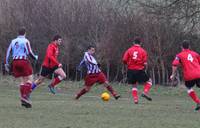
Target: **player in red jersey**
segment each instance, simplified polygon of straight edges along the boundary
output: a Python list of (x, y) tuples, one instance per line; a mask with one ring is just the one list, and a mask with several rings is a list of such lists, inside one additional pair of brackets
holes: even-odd
[(48, 85), (50, 92), (54, 94), (56, 93), (56, 91), (54, 87), (64, 79), (66, 78), (66, 75), (63, 69), (62, 70), (62, 65), (57, 59), (59, 53), (59, 49), (58, 46), (60, 46), (62, 42), (62, 39), (60, 35), (55, 35), (53, 39), (53, 43), (52, 41), (48, 46), (47, 51), (46, 49), (46, 54), (42, 65), (41, 72), (39, 77), (36, 81), (32, 83), (32, 88), (33, 90), (40, 84), (44, 81), (45, 77), (46, 77), (53, 74), (54, 72), (57, 75), (52, 81), (50, 85)]
[(79, 98), (90, 90), (92, 86), (96, 83), (104, 84), (104, 86), (113, 96), (116, 100), (121, 96), (117, 94), (109, 83), (107, 79), (106, 78), (105, 74), (101, 71), (100, 67), (100, 63), (99, 65), (93, 55), (95, 53), (95, 49), (94, 46), (89, 46), (87, 52), (85, 52), (83, 60), (81, 62), (80, 66), (81, 66), (83, 62), (87, 67), (87, 74), (85, 78), (85, 82), (84, 86), (76, 95), (75, 99), (79, 99)]
[(142, 39), (138, 37), (134, 39), (134, 45), (127, 50), (124, 54), (123, 59), (123, 63), (127, 65), (128, 70), (127, 75), (128, 80), (128, 84), (130, 84), (134, 87), (132, 89), (132, 93), (133, 99), (135, 104), (138, 104), (138, 95), (137, 84), (140, 83), (145, 83), (144, 88), (144, 90), (141, 96), (145, 98), (150, 101), (153, 100), (149, 96), (148, 94), (150, 89), (152, 85), (152, 82), (150, 78), (145, 71), (145, 67), (147, 66), (147, 52), (141, 47)]
[(5, 63), (5, 68), (9, 73), (9, 60), (11, 52), (12, 54), (12, 60), (13, 58), (12, 65), (12, 71), (11, 71), (14, 77), (20, 79), (21, 82), (19, 87), (20, 89), (20, 94), (21, 104), (23, 107), (30, 108), (32, 107), (30, 99), (31, 90), (32, 76), (33, 72), (32, 67), (28, 59), (28, 55), (29, 56), (36, 60), (38, 59), (38, 56), (33, 54), (30, 44), (29, 40), (26, 37), (26, 32), (25, 28), (21, 28), (18, 33), (19, 33), (19, 36), (15, 39), (12, 40), (7, 51)]
[(200, 83), (200, 55), (197, 53), (189, 49), (190, 43), (190, 41), (186, 40), (185, 39), (182, 43), (182, 52), (176, 55), (175, 59), (173, 60), (172, 67), (172, 75), (170, 77), (171, 80), (173, 80), (176, 74), (176, 72), (177, 68), (180, 64), (183, 70), (183, 72), (185, 83), (186, 88), (187, 86), (187, 90), (188, 94), (197, 105), (195, 109), (195, 110), (199, 110), (200, 108), (200, 100), (196, 93), (192, 88), (193, 88), (196, 83), (197, 87)]

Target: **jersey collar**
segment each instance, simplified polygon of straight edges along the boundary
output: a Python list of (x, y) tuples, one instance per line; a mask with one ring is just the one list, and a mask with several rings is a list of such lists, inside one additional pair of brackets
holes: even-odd
[(135, 44), (132, 46), (141, 47), (141, 45), (137, 44)]
[(25, 38), (25, 36), (23, 35), (19, 35), (18, 38)]
[(55, 42), (54, 40), (52, 43), (52, 44), (57, 47), (59, 46), (55, 43)]
[(190, 49), (182, 49), (182, 51), (190, 51)]

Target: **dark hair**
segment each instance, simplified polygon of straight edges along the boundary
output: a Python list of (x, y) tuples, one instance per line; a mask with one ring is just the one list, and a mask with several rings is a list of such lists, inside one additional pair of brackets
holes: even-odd
[(143, 42), (142, 38), (138, 37), (135, 37), (133, 42), (136, 44), (141, 44)]
[(188, 40), (184, 40), (182, 43), (182, 47), (185, 49), (189, 49), (190, 43), (192, 43)]
[(53, 38), (53, 41), (60, 39), (58, 38), (63, 38), (59, 35), (55, 35)]
[(27, 30), (23, 27), (19, 29), (18, 32), (19, 35), (25, 35), (26, 31)]
[(92, 45), (89, 45), (87, 48), (87, 50), (90, 50), (92, 48), (96, 48)]
[(137, 36), (133, 38), (130, 38), (128, 41), (128, 42), (137, 44), (141, 44), (143, 41), (143, 39), (138, 36)]

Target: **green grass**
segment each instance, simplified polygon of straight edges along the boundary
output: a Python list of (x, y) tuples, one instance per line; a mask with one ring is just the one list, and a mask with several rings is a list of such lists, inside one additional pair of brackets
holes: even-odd
[[(194, 112), (192, 108), (195, 104), (188, 98), (184, 89), (176, 88), (168, 88), (160, 87), (156, 92), (153, 88), (151, 92), (153, 101), (149, 102), (141, 98), (138, 105), (133, 104), (130, 92), (130, 87), (117, 84), (112, 84), (123, 97), (117, 101), (112, 98), (109, 102), (102, 102), (99, 96), (104, 90), (101, 86), (95, 86), (91, 91), (91, 92), (81, 97), (79, 101), (73, 100), (75, 94), (81, 87), (82, 82), (63, 82), (59, 87), (59, 94), (55, 95), (51, 95), (48, 91), (46, 86), (42, 86), (33, 92), (32, 95), (33, 108), (29, 109), (26, 109), (20, 106), (18, 95), (18, 88), (15, 86), (17, 82), (12, 80), (11, 78), (1, 78), (0, 87), (0, 128), (190, 128), (198, 128), (200, 125), (200, 112)], [(141, 86), (139, 90), (142, 90)]]

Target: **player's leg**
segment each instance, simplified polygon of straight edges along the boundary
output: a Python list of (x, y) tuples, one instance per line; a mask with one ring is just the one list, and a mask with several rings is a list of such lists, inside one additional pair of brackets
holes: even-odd
[(135, 104), (138, 104), (138, 96), (137, 81), (137, 76), (136, 78), (137, 74), (137, 71), (132, 70), (128, 70), (127, 74), (128, 84), (130, 84), (132, 87), (132, 94), (133, 100)]
[(139, 99), (138, 98), (138, 94), (137, 83), (135, 82), (133, 83), (132, 84), (132, 94), (133, 100), (135, 104), (138, 104)]
[(36, 79), (32, 84), (32, 90), (35, 90), (37, 86), (38, 87), (42, 82), (43, 84), (43, 82), (47, 76), (53, 73), (53, 70), (49, 68), (42, 66), (41, 69), (40, 73), (39, 78)]
[(96, 76), (87, 74), (85, 78), (85, 83), (83, 88), (76, 94), (75, 99), (78, 100), (81, 96), (90, 91), (91, 87), (97, 82), (97, 77)]
[(56, 93), (55, 86), (59, 84), (60, 82), (66, 78), (66, 75), (63, 69), (61, 68), (59, 68), (54, 71), (54, 72), (57, 76), (53, 79), (50, 85), (48, 86), (51, 92), (51, 93), (55, 94)]
[(38, 79), (35, 80), (32, 84), (32, 90), (35, 90), (37, 86), (38, 87), (42, 82), (43, 84), (43, 80), (44, 81), (46, 77), (45, 77), (41, 75), (40, 75)]
[(191, 98), (197, 105), (197, 108), (196, 106), (195, 110), (199, 110), (200, 108), (200, 100), (198, 96), (194, 90), (192, 89), (196, 82), (196, 80), (192, 80), (190, 81), (185, 81), (185, 84), (187, 88), (187, 92), (188, 94)]
[(31, 85), (32, 83), (32, 79), (33, 79), (32, 75), (30, 75), (28, 76), (22, 77), (23, 84), (20, 85), (20, 90), (21, 102), (22, 104), (21, 105), (27, 108), (28, 108), (32, 107), (30, 99), (30, 95), (32, 91)]
[(98, 74), (97, 79), (98, 77), (98, 81), (100, 84), (104, 84), (104, 86), (112, 95), (116, 100), (121, 97), (120, 96), (120, 95), (117, 94), (117, 93), (109, 83), (105, 75), (104, 76), (104, 72), (103, 74), (102, 72)]
[(152, 80), (150, 78), (144, 85), (143, 94), (148, 95), (150, 90), (152, 86)]
[(13, 70), (13, 74), (16, 78), (20, 78), (20, 83), (21, 81), (20, 86), (20, 97), (22, 105), (23, 106), (27, 107), (25, 108), (29, 108), (31, 107), (31, 103), (29, 98), (31, 91), (31, 84), (29, 83), (32, 83), (32, 75), (33, 71), (31, 66), (29, 62), (30, 61), (24, 60), (14, 60), (13, 63), (13, 67), (12, 65)]
[(149, 95), (149, 92), (152, 86), (152, 81), (150, 77), (149, 77), (145, 71), (139, 71), (138, 76), (139, 83), (140, 82), (144, 83), (144, 87), (143, 92), (141, 96), (148, 100), (148, 101), (152, 101), (152, 99)]
[(84, 87), (76, 94), (75, 99), (78, 100), (81, 96), (90, 91), (91, 87), (91, 86), (84, 85)]
[(32, 76), (33, 72), (32, 67), (30, 64), (30, 62), (27, 66), (23, 66), (25, 67), (24, 70), (24, 76), (22, 77), (24, 84), (21, 89), (23, 90), (23, 92), (22, 90), (23, 94), (22, 98), (25, 99), (25, 103), (23, 99), (22, 101), (22, 106), (24, 103), (24, 106), (28, 108), (32, 107), (30, 99), (30, 94), (31, 96), (32, 89), (33, 75)]
[(118, 100), (121, 96), (118, 94), (117, 93), (109, 83), (107, 80), (104, 84), (105, 88), (109, 91), (116, 100)]

